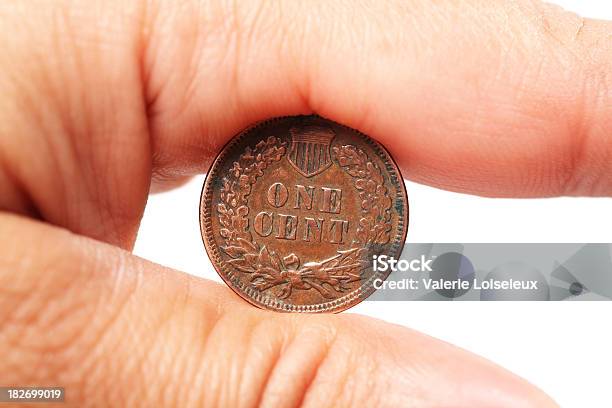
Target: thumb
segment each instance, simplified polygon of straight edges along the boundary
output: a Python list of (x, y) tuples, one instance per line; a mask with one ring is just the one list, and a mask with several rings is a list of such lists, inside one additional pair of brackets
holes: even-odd
[(11, 350), (0, 362), (3, 383), (16, 385), (63, 386), (69, 406), (212, 406), (227, 407), (330, 406), (493, 407), (552, 407), (557, 406), (539, 390), (495, 365), (449, 345), (401, 327), (354, 315), (288, 315), (258, 310), (243, 303), (225, 287), (152, 264), (119, 249), (42, 224), (14, 216), (0, 215), (0, 347)]

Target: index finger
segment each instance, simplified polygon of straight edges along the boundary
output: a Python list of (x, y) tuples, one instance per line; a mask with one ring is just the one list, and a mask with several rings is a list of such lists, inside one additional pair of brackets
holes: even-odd
[[(242, 3), (235, 9), (221, 7), (196, 13), (199, 2), (191, 2), (168, 18), (165, 9), (151, 18), (152, 36), (148, 45), (149, 93), (155, 95), (150, 120), (158, 168), (165, 169), (182, 160), (202, 172), (207, 169), (201, 155), (211, 156), (232, 134), (249, 123), (266, 117), (314, 112), (360, 130), (378, 139), (393, 153), (409, 179), (451, 190), (489, 196), (608, 195), (612, 192), (609, 137), (612, 132), (612, 48), (607, 40), (612, 34), (612, 24), (586, 19), (540, 2), (517, 1), (423, 2), (384, 2), (280, 4), (274, 3)], [(176, 169), (180, 174), (194, 170), (188, 166)]]
[(61, 1), (44, 3), (24, 19), (18, 2), (0, 7), (0, 32), (5, 43), (0, 59), (6, 73), (0, 80), (0, 208), (34, 215), (77, 232), (130, 248), (147, 198), (150, 179), (174, 180), (206, 171), (214, 155), (231, 136), (255, 121), (275, 116), (315, 113), (357, 129), (381, 141), (390, 150), (409, 179), (450, 190), (490, 196), (610, 195), (612, 191), (612, 144), (612, 66), (611, 23), (584, 19), (536, 1), (403, 1), (247, 2), (140, 0), (126, 3), (105, 0), (85, 5)]

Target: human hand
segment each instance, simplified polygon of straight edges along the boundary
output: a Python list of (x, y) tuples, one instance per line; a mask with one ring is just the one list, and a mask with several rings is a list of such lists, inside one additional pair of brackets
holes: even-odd
[(7, 1), (0, 6), (1, 67), (0, 88), (0, 234), (0, 347), (9, 351), (0, 363), (1, 385), (62, 385), (70, 405), (99, 405), (338, 406), (357, 405), (491, 407), (544, 407), (556, 405), (534, 387), (482, 359), (408, 329), (349, 314), (306, 316), (263, 312), (243, 303), (225, 287), (144, 261), (130, 254), (151, 183), (154, 190), (167, 189), (194, 174), (206, 171), (212, 157), (232, 135), (250, 123), (273, 116), (316, 113), (362, 131), (384, 143), (410, 179), (451, 190), (493, 196), (611, 195), (612, 73), (611, 23), (583, 19), (534, 1), (311, 1), (307, 2), (192, 0), (88, 1)]

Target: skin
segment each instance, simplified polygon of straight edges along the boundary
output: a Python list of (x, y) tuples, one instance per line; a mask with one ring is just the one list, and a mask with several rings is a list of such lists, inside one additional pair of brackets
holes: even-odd
[(65, 385), (70, 406), (97, 406), (285, 406), (552, 407), (557, 405), (535, 387), (481, 358), (405, 328), (354, 315), (295, 316), (257, 310), (241, 301), (225, 287), (141, 260), (130, 253), (149, 192), (167, 189), (207, 169), (214, 155), (232, 135), (253, 122), (273, 116), (316, 113), (365, 132), (387, 146), (408, 178), (445, 189), (487, 196), (538, 197), (565, 195), (609, 196), (612, 191), (612, 24), (589, 20), (536, 1), (466, 0), (347, 1), (93, 0), (32, 0), (0, 2), (0, 275), (0, 350), (11, 350), (0, 361), (3, 385)]

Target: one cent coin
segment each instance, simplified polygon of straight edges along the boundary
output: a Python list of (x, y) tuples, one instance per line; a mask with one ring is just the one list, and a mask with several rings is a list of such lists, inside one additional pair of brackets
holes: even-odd
[(360, 132), (317, 116), (298, 116), (272, 119), (255, 125), (234, 137), (219, 154), (207, 175), (201, 196), (200, 225), (205, 247), (219, 275), (240, 296), (256, 306), (272, 310), (292, 312), (338, 312), (359, 303), (373, 292), (375, 280), (384, 280), (389, 272), (374, 271), (372, 259), (376, 255), (387, 255), (399, 258), (405, 239), (408, 222), (408, 204), (402, 176), (388, 152), (379, 144)]

